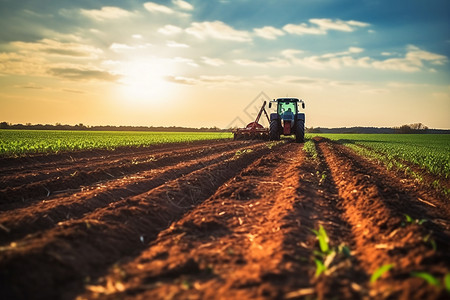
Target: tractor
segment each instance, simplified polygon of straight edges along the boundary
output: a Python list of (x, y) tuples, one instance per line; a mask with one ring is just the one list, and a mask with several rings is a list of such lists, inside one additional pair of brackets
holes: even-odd
[(273, 100), (269, 102), (269, 108), (272, 108), (272, 103), (276, 103), (277, 107), (276, 106), (277, 112), (270, 114), (270, 119), (269, 140), (279, 140), (281, 135), (287, 136), (295, 134), (296, 142), (304, 142), (305, 124), (305, 114), (299, 112), (298, 106), (299, 102), (304, 110), (305, 106), (303, 100), (296, 98), (279, 98)]

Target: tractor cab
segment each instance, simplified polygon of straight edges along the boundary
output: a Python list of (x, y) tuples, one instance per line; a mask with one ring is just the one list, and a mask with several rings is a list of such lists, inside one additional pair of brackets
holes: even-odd
[(279, 98), (268, 103), (270, 109), (273, 103), (277, 103), (276, 113), (272, 113), (270, 116), (270, 129), (269, 136), (271, 140), (279, 140), (281, 135), (290, 135), (295, 134), (297, 142), (304, 142), (304, 127), (305, 117), (304, 113), (299, 113), (299, 109), (298, 104), (301, 103), (303, 110), (305, 107), (303, 100), (296, 98)]

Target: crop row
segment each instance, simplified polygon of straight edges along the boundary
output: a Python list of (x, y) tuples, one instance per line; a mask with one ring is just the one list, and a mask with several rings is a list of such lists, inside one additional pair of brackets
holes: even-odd
[(320, 134), (320, 135), (339, 142), (344, 145), (351, 147), (365, 156), (375, 156), (382, 157), (385, 162), (394, 166), (408, 168), (403, 162), (414, 164), (426, 170), (430, 173), (446, 179), (450, 178), (450, 135), (427, 134), (413, 134), (409, 135), (401, 134)]
[(230, 138), (232, 134), (221, 132), (130, 132), (121, 131), (117, 132), (113, 131), (70, 131), (48, 130), (0, 130), (0, 156), (17, 156), (34, 153), (56, 153), (62, 151), (70, 151), (94, 149), (106, 149), (110, 150), (122, 147), (139, 147), (165, 143), (188, 142), (200, 140), (204, 140), (226, 138)]

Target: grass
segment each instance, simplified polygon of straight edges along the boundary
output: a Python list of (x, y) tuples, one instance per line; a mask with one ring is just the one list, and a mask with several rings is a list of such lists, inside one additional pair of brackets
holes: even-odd
[(189, 142), (199, 140), (219, 139), (232, 137), (232, 133), (214, 132), (138, 132), (114, 131), (71, 131), (49, 130), (0, 130), (0, 156), (20, 156), (37, 153), (57, 153), (63, 151), (72, 151), (94, 149), (106, 149), (111, 150), (123, 147), (145, 147), (157, 144), (183, 142)]

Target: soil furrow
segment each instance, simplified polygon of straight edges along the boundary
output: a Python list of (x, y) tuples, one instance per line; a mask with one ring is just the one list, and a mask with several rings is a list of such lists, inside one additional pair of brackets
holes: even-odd
[[(315, 288), (317, 299), (330, 299), (337, 295), (344, 299), (361, 299), (367, 297), (367, 292), (365, 287), (369, 277), (362, 267), (360, 261), (352, 254), (352, 250), (356, 248), (351, 230), (351, 226), (344, 217), (344, 211), (340, 205), (338, 191), (332, 179), (331, 172), (326, 163), (324, 155), (315, 143), (317, 158), (311, 157), (303, 166), (299, 175), (301, 178), (301, 186), (298, 194), (306, 196), (306, 201), (302, 202), (302, 207), (311, 211), (310, 218), (311, 229), (319, 230), (319, 226), (323, 226), (329, 239), (328, 243), (329, 249), (328, 253), (322, 252), (316, 236), (314, 236), (314, 244), (309, 243), (312, 252), (316, 253), (312, 258), (328, 263), (322, 275), (310, 274), (311, 280)], [(295, 291), (289, 295), (296, 296)]]
[[(410, 205), (410, 197), (404, 194), (397, 194), (391, 195), (387, 193), (389, 185), (379, 184), (381, 179), (362, 167), (353, 156), (347, 156), (348, 152), (324, 139), (317, 139), (317, 143), (326, 160), (331, 172), (331, 176), (338, 190), (340, 204), (343, 208), (345, 217), (352, 226), (352, 230), (356, 243), (356, 255), (362, 266), (368, 274), (373, 274), (379, 267), (392, 262), (395, 266), (391, 272), (371, 286), (369, 295), (376, 298), (383, 298), (392, 297), (404, 299), (431, 299), (440, 297), (443, 292), (428, 285), (419, 279), (410, 276), (410, 272), (426, 270), (443, 277), (448, 270), (448, 254), (444, 254), (444, 249), (433, 250), (424, 240), (427, 233), (424, 228), (416, 224), (404, 224), (404, 207)], [(443, 262), (436, 265), (436, 260)]]
[(157, 144), (146, 147), (121, 147), (114, 150), (99, 149), (89, 150), (70, 151), (57, 153), (37, 154), (32, 154), (22, 157), (0, 157), (0, 175), (22, 172), (24, 170), (38, 170), (48, 168), (52, 166), (57, 167), (61, 165), (70, 165), (76, 163), (83, 163), (87, 164), (99, 161), (111, 160), (138, 155), (150, 155), (178, 150), (182, 150), (188, 148), (202, 147), (204, 146), (209, 147), (215, 145), (227, 145), (235, 143), (240, 143), (230, 140), (202, 140), (186, 143), (186, 142), (166, 144)]
[[(432, 172), (425, 167), (405, 160), (397, 156), (394, 161), (398, 162), (401, 166), (401, 170), (396, 167), (392, 168), (393, 173), (398, 176), (402, 177), (403, 181), (411, 181), (410, 186), (415, 185), (420, 185), (420, 188), (428, 189), (434, 185), (435, 192), (431, 192), (436, 199), (432, 199), (446, 203), (447, 201), (441, 201), (447, 198), (443, 192), (443, 188), (448, 190), (450, 187), (450, 178), (446, 178), (442, 175), (437, 174)], [(370, 152), (375, 153), (380, 156), (385, 156), (385, 153), (376, 149), (357, 143), (353, 146), (355, 146)], [(406, 178), (405, 173), (411, 176), (411, 172), (417, 174), (421, 179), (413, 178)], [(376, 162), (379, 164), (387, 164), (384, 162)], [(438, 186), (433, 184), (438, 181)]]
[(299, 257), (308, 259), (312, 250), (302, 248), (298, 243), (312, 237), (308, 228), (310, 211), (301, 205), (306, 199), (298, 194), (301, 185), (298, 175), (304, 162), (304, 155), (297, 144), (292, 144), (279, 151), (256, 161), (237, 176), (222, 186), (213, 196), (166, 230), (135, 260), (111, 270), (110, 275), (103, 279), (102, 285), (89, 286), (90, 294), (84, 297), (153, 299), (176, 298), (216, 299), (279, 298), (287, 293), (309, 286), (309, 277), (297, 275), (312, 272), (311, 268), (300, 262)]
[[(179, 279), (190, 275), (189, 281), (199, 280), (198, 284), (207, 290), (198, 291), (198, 296), (209, 298), (217, 291), (218, 280), (223, 292), (224, 282), (229, 273), (233, 271), (235, 280), (226, 282), (226, 286), (249, 284), (252, 279), (236, 282), (241, 277), (232, 269), (228, 270), (228, 264), (245, 265), (249, 264), (253, 269), (261, 265), (256, 262), (258, 255), (245, 247), (262, 253), (260, 244), (270, 240), (261, 241), (261, 230), (268, 228), (272, 232), (272, 227), (263, 225), (271, 218), (267, 215), (274, 203), (274, 199), (261, 199), (262, 194), (269, 190), (273, 195), (280, 187), (280, 166), (281, 156), (288, 152), (286, 148), (292, 149), (292, 144), (287, 146), (277, 155), (273, 154), (260, 159), (249, 166), (237, 176), (223, 185), (213, 196), (163, 232), (159, 236), (142, 255), (127, 265), (118, 267), (110, 277), (106, 278), (105, 292), (111, 286), (111, 282), (117, 282), (115, 276), (120, 275), (119, 269), (124, 271), (134, 281), (129, 284), (127, 294), (133, 294), (133, 298), (142, 292), (142, 283), (146, 287), (153, 286), (153, 291), (139, 297), (161, 298), (163, 291), (168, 289), (172, 290), (169, 295), (184, 298), (183, 289)], [(264, 272), (253, 273), (254, 279), (263, 276)], [(279, 246), (281, 235), (277, 235), (276, 240), (273, 245)], [(280, 253), (275, 253), (268, 251), (267, 255), (280, 256)], [(202, 277), (209, 277), (210, 280), (203, 282)], [(126, 296), (115, 294), (112, 298)], [(269, 184), (259, 182), (271, 181)], [(240, 288), (234, 287), (236, 293)], [(173, 289), (177, 289), (175, 296)], [(273, 171), (277, 168), (278, 172)]]
[(424, 220), (422, 227), (429, 231), (433, 231), (433, 235), (434, 239), (447, 249), (450, 249), (450, 222), (449, 218), (450, 212), (450, 202), (440, 194), (435, 193), (432, 188), (422, 188), (411, 180), (399, 177), (394, 173), (389, 172), (384, 168), (379, 166), (356, 154), (350, 149), (341, 146), (335, 145), (340, 154), (353, 161), (356, 166), (363, 172), (370, 175), (377, 187), (380, 194), (384, 198), (384, 203), (392, 212), (396, 212), (402, 218), (406, 218), (406, 214), (413, 219)]
[(0, 224), (8, 230), (0, 230), (0, 245), (11, 242), (28, 234), (53, 227), (59, 222), (63, 221), (76, 219), (89, 212), (125, 198), (143, 193), (163, 184), (168, 181), (172, 180), (201, 168), (229, 158), (234, 155), (237, 150), (246, 148), (240, 148), (226, 151), (220, 150), (221, 152), (214, 154), (218, 150), (214, 148), (209, 151), (208, 156), (196, 159), (192, 159), (192, 157), (185, 157), (184, 162), (174, 165), (150, 170), (142, 172), (129, 176), (95, 185), (90, 187), (86, 187), (83, 191), (79, 191), (72, 195), (59, 197), (43, 202), (39, 202), (24, 208), (5, 211), (0, 214)]
[[(78, 168), (72, 174), (73, 168), (67, 173), (56, 175), (47, 179), (35, 181), (18, 187), (9, 187), (0, 191), (0, 204), (29, 201), (30, 200), (41, 200), (50, 196), (56, 191), (79, 188), (81, 186), (104, 180), (108, 180), (152, 168), (179, 163), (187, 159), (192, 159), (205, 156), (212, 152), (221, 151), (228, 149), (239, 148), (239, 144), (210, 148), (209, 147), (193, 151), (182, 151), (181, 153), (163, 154), (159, 157), (151, 157), (141, 158), (143, 162), (126, 159), (126, 164), (122, 161), (110, 163), (103, 168), (98, 167), (90, 168), (92, 167)], [(11, 208), (7, 206), (0, 206), (2, 210)]]
[(82, 160), (75, 160), (63, 163), (56, 162), (49, 166), (36, 165), (32, 166), (23, 166), (20, 171), (14, 170), (7, 173), (0, 173), (0, 190), (7, 188), (11, 188), (32, 182), (45, 182), (46, 179), (65, 176), (82, 171), (86, 172), (98, 169), (106, 169), (115, 166), (123, 167), (132, 165), (136, 166), (153, 161), (157, 161), (173, 157), (173, 158), (191, 153), (200, 153), (204, 151), (210, 152), (214, 149), (218, 151), (240, 146), (238, 144), (223, 143), (204, 146), (197, 146), (190, 148), (175, 149), (170, 151), (158, 151), (149, 149), (145, 152), (141, 152), (125, 155), (120, 155), (104, 156), (97, 158), (93, 158), (88, 161)]
[[(169, 182), (144, 194), (129, 198), (113, 203), (109, 206), (95, 211), (78, 220), (62, 222), (59, 226), (35, 236), (12, 243), (9, 247), (1, 249), (0, 264), (0, 287), (4, 295), (14, 298), (38, 298), (45, 299), (59, 297), (72, 297), (85, 282), (99, 275), (109, 266), (121, 258), (135, 255), (162, 230), (188, 210), (197, 205), (214, 193), (219, 186), (257, 158), (269, 152), (269, 148), (265, 144), (250, 146), (248, 150), (227, 160), (211, 165)], [(27, 272), (30, 268), (34, 272)]]

